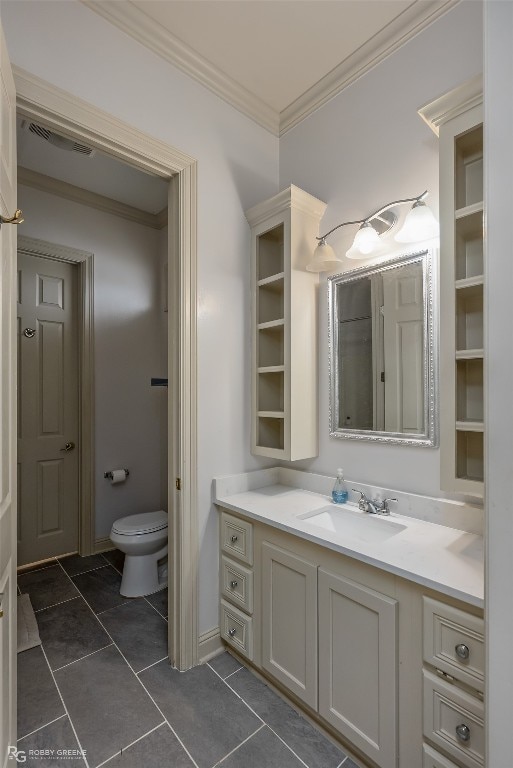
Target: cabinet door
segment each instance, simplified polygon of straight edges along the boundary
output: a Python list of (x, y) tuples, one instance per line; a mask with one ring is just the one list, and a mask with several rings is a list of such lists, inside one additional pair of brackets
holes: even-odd
[(319, 569), (319, 713), (346, 738), (383, 768), (395, 768), (397, 759), (397, 718), (398, 696), (397, 663), (397, 601), (350, 580)]
[(317, 566), (303, 558), (264, 542), (262, 548), (262, 667), (306, 703), (316, 710), (317, 704)]

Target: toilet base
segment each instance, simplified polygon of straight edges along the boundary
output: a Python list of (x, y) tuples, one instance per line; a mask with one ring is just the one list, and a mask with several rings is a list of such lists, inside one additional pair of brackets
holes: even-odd
[(140, 597), (158, 592), (167, 586), (167, 579), (159, 579), (158, 561), (162, 559), (167, 553), (167, 544), (162, 549), (155, 553), (150, 555), (135, 555), (125, 554), (125, 559), (121, 584), (120, 589), (120, 594), (125, 597)]

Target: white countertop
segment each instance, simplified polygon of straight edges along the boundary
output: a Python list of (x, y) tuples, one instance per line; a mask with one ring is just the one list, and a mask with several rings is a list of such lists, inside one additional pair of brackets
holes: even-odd
[[(480, 535), (394, 513), (385, 518), (360, 512), (355, 504), (333, 505), (329, 496), (280, 484), (272, 484), (240, 492), (230, 492), (228, 483), (215, 482), (215, 500), (216, 504), (252, 519), (267, 524), (407, 579), (478, 607), (484, 607), (484, 554), (483, 539)], [(349, 514), (347, 529), (342, 525), (338, 532), (319, 527), (314, 516), (302, 520), (301, 516), (328, 506)], [(366, 526), (369, 526), (369, 539), (381, 538), (374, 526), (385, 526), (387, 532), (380, 541), (366, 540)]]

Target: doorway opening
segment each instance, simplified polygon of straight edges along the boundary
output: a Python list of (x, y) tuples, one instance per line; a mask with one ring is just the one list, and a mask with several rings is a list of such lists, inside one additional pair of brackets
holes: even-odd
[(15, 69), (18, 115), (60, 135), (125, 161), (129, 165), (169, 181), (169, 273), (167, 287), (169, 326), (168, 352), (169, 356), (168, 477), (169, 547), (169, 654), (171, 661), (178, 669), (185, 670), (198, 662), (197, 592), (196, 443), (196, 164), (193, 159), (119, 121), (111, 116), (40, 80)]

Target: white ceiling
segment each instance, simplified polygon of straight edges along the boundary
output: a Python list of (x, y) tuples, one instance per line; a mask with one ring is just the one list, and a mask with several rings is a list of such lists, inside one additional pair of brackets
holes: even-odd
[(84, 4), (193, 77), (276, 134), (286, 131), (456, 4), (460, 0), (81, 0)]

